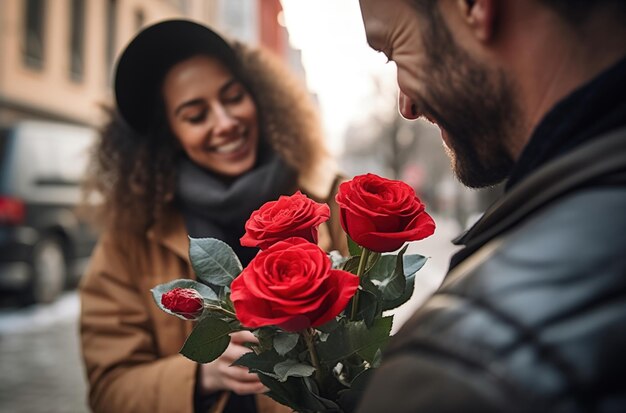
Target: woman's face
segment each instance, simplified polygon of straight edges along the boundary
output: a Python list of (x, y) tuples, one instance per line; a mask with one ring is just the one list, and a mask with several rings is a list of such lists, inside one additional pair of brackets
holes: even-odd
[(191, 160), (200, 166), (221, 175), (231, 177), (240, 175), (251, 169), (256, 161), (259, 136), (258, 120), (256, 106), (248, 91), (218, 59), (212, 57), (199, 55), (180, 62), (171, 68), (164, 78), (163, 93), (168, 121), (172, 131)]

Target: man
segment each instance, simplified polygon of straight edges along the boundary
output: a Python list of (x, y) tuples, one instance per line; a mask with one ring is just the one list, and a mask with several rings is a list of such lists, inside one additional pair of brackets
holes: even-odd
[(626, 2), (621, 0), (359, 0), (369, 44), (397, 63), (401, 114), (411, 120), (422, 116), (439, 125), (457, 177), (469, 187), (485, 187), (507, 179), (505, 195), (458, 241), (466, 247), (453, 257), (449, 273), (440, 289), (413, 316), (394, 337), (361, 402), (358, 412), (626, 412), (626, 233)]

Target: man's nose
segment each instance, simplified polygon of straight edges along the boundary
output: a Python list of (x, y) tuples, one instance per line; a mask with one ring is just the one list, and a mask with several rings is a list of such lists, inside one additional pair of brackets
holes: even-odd
[(412, 120), (419, 118), (419, 113), (417, 112), (417, 108), (413, 101), (401, 91), (399, 91), (399, 102), (398, 104), (400, 113), (405, 119)]

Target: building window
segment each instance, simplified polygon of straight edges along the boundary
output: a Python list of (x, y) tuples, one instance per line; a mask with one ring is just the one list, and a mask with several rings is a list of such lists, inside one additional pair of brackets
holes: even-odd
[(70, 20), (71, 24), (70, 31), (70, 73), (72, 80), (78, 81), (82, 81), (84, 70), (84, 53), (85, 21), (85, 0), (71, 0), (71, 12)]
[(112, 73), (116, 50), (117, 13), (117, 0), (107, 0), (106, 25), (106, 60), (108, 76), (107, 77), (107, 85), (112, 77)]
[(23, 54), (24, 62), (27, 66), (38, 69), (43, 68), (44, 54), (44, 28), (45, 6), (45, 0), (26, 0), (25, 4), (24, 23), (24, 34)]

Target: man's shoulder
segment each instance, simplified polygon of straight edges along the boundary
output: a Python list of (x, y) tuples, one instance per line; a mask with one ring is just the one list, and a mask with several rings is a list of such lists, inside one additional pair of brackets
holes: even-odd
[[(616, 191), (615, 197), (626, 190), (626, 158), (624, 150), (626, 149), (626, 128), (620, 128), (601, 136), (557, 158), (540, 168), (506, 193), (467, 231), (454, 242), (466, 246), (451, 258), (451, 269), (464, 261), (487, 243), (496, 238), (500, 239), (503, 234), (510, 233), (522, 223), (527, 223), (530, 219), (548, 211), (555, 205), (559, 204), (570, 196), (583, 194), (592, 198), (603, 197), (602, 190)], [(564, 234), (563, 228), (559, 228), (559, 232)], [(572, 228), (580, 228), (579, 224)]]
[(626, 230), (626, 187), (590, 187), (567, 194), (534, 212), (529, 217), (494, 240), (499, 244), (492, 255), (474, 272), (478, 274), (498, 272), (504, 268), (533, 274), (549, 272), (559, 269), (568, 273), (579, 272), (589, 266), (599, 264), (604, 260), (621, 256), (626, 250), (626, 238), (624, 234)]
[(400, 354), (419, 350), (444, 354), (482, 368), (523, 392), (542, 398), (566, 393), (571, 386), (579, 386), (581, 391), (597, 391), (593, 383), (600, 377), (618, 377), (618, 369), (625, 368), (614, 361), (618, 356), (616, 349), (608, 345), (607, 336), (611, 335), (610, 343), (626, 345), (626, 333), (619, 332), (626, 321), (626, 259), (623, 254), (626, 250), (626, 192), (623, 188), (597, 187), (571, 193), (544, 207), (506, 233), (488, 243), (473, 255), (484, 255), (470, 268), (457, 267), (447, 278), (437, 293), (430, 298), (399, 333), (390, 349), (390, 353)]
[(620, 282), (626, 272), (626, 212), (626, 190), (617, 187), (607, 188), (589, 188), (571, 193), (537, 211), (525, 220), (490, 242), (473, 255), (481, 257), (468, 266), (460, 266), (449, 274), (438, 294), (443, 296), (452, 295), (474, 302), (480, 302), (483, 307), (495, 311), (499, 309), (526, 326), (531, 326), (561, 311), (566, 311), (569, 291), (574, 299), (584, 301), (584, 296), (600, 293), (596, 286), (603, 285), (608, 288), (620, 287), (626, 289), (626, 285)]
[(459, 268), (459, 273), (451, 272), (438, 294), (458, 295), (474, 302), (480, 302), (485, 308), (507, 314), (522, 326), (536, 326), (552, 318), (573, 313), (575, 305), (581, 305), (593, 296), (614, 291), (619, 288), (626, 290), (626, 283), (621, 282), (626, 271), (626, 212), (626, 191), (622, 188), (590, 188), (571, 193), (539, 210), (530, 217), (506, 233), (486, 244), (484, 258), (468, 268)]

